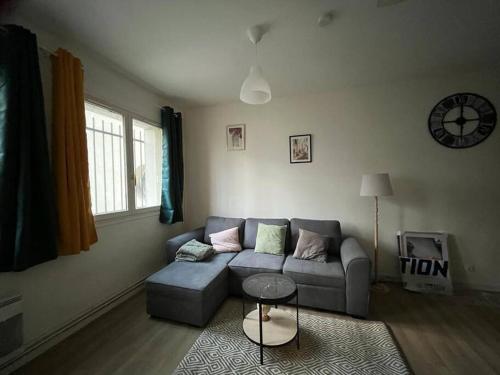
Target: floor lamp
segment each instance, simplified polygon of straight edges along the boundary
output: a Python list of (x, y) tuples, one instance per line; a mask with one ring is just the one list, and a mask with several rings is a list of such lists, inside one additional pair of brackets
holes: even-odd
[(388, 173), (378, 173), (374, 174), (366, 174), (362, 176), (362, 179), (360, 192), (360, 196), (370, 196), (375, 198), (375, 206), (374, 229), (374, 281), (376, 285), (378, 281), (378, 218), (379, 214), (378, 205), (378, 197), (383, 196), (388, 196), (393, 195), (393, 191)]

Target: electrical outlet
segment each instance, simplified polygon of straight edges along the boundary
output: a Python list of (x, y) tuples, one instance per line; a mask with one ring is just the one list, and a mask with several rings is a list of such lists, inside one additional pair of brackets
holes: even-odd
[(466, 268), (468, 272), (475, 272), (475, 265), (468, 265), (470, 266), (466, 266), (468, 267)]

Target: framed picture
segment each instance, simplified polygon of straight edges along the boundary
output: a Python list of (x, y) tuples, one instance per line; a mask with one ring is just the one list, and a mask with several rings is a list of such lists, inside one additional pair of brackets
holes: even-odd
[(312, 153), (311, 134), (307, 134), (305, 135), (294, 135), (289, 137), (290, 161), (290, 163), (308, 163), (312, 162)]
[(229, 151), (238, 151), (245, 150), (245, 124), (239, 124), (235, 125), (229, 125), (226, 127), (227, 149)]

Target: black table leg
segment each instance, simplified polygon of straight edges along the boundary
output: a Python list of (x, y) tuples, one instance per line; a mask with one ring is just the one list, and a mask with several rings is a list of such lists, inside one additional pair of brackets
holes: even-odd
[(297, 349), (300, 349), (299, 338), (299, 306), (298, 295), (298, 291), (297, 289), (296, 302), (296, 316), (297, 332), (296, 336), (297, 340)]
[(244, 320), (245, 318), (245, 300), (242, 296), (242, 316)]
[(263, 341), (262, 322), (262, 306), (260, 302), (259, 305), (259, 324), (260, 342), (260, 362), (262, 366), (263, 364)]

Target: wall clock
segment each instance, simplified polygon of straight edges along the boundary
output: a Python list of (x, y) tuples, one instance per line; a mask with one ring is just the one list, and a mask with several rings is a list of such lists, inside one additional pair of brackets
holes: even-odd
[(449, 96), (440, 101), (432, 110), (429, 116), (428, 123), (429, 130), (433, 138), (442, 145), (452, 148), (464, 148), (471, 147), (480, 143), (486, 139), (493, 131), (495, 127), (497, 119), (496, 110), (490, 101), (480, 95), (469, 93), (458, 93)]

